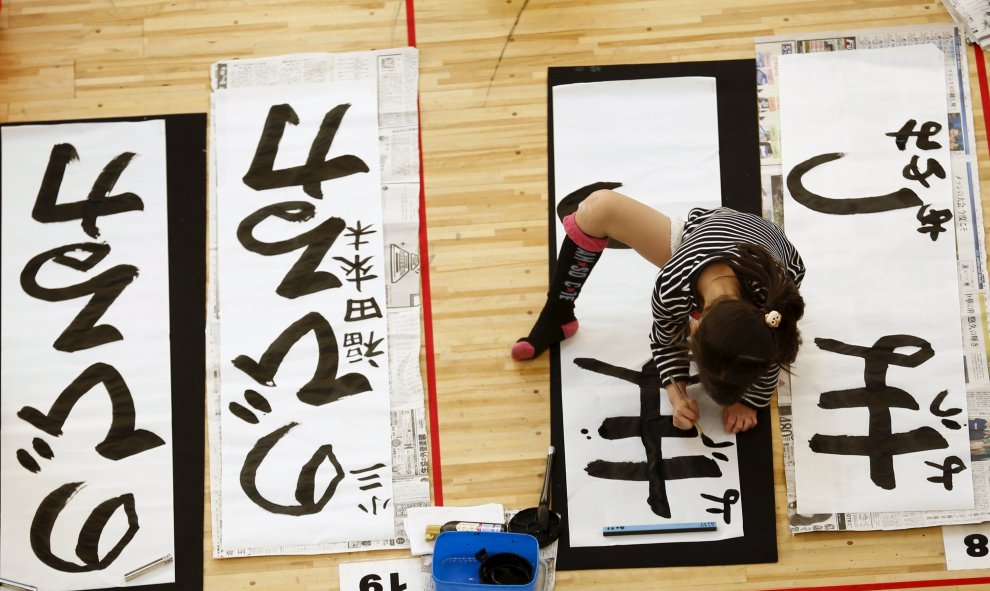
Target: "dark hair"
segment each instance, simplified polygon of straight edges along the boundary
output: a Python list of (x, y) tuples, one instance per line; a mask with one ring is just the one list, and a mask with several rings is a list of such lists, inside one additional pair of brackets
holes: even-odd
[[(737, 252), (720, 260), (731, 268), (740, 282), (742, 299), (720, 299), (706, 306), (704, 318), (690, 343), (691, 355), (698, 365), (700, 381), (715, 402), (725, 405), (739, 402), (749, 387), (765, 375), (776, 364), (787, 370), (796, 357), (801, 341), (797, 323), (804, 313), (804, 301), (795, 282), (779, 262), (762, 246), (745, 243), (736, 243)], [(768, 326), (764, 316), (771, 311), (778, 311), (783, 318), (775, 329)]]

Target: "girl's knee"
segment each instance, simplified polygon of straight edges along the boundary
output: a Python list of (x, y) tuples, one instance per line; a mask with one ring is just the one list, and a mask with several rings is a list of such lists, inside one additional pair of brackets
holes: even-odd
[(604, 189), (592, 192), (589, 196), (580, 203), (577, 212), (576, 220), (581, 228), (600, 228), (607, 224), (609, 218), (615, 202), (622, 197), (621, 195), (611, 190)]

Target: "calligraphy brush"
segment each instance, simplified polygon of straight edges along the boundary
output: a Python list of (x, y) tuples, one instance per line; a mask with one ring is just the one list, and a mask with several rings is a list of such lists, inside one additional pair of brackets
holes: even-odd
[(537, 510), (537, 522), (541, 530), (547, 530), (550, 520), (549, 501), (549, 493), (552, 463), (555, 450), (553, 446), (549, 446), (542, 492)]
[[(685, 404), (689, 401), (689, 399), (684, 389), (679, 382), (674, 381), (681, 399)], [(699, 437), (703, 436), (703, 432), (702, 428), (700, 424), (700, 415), (699, 420), (695, 422), (694, 426), (697, 431)]]

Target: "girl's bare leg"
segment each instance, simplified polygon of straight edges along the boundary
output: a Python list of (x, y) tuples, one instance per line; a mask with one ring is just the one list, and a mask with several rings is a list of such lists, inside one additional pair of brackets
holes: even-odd
[(534, 358), (551, 345), (572, 336), (578, 330), (578, 323), (574, 314), (574, 302), (610, 237), (628, 245), (653, 264), (660, 267), (671, 257), (671, 219), (659, 212), (622, 194), (609, 190), (600, 190), (592, 193), (580, 204), (576, 213), (563, 219), (566, 235), (560, 250), (556, 267), (550, 285), (547, 302), (528, 336), (519, 340), (513, 345), (511, 353), (514, 359), (521, 360)]
[(671, 258), (671, 221), (669, 217), (650, 207), (620, 193), (609, 190), (601, 190), (593, 193), (579, 205), (576, 215), (577, 226), (587, 235), (600, 238), (607, 237), (623, 242), (657, 267), (661, 267)]

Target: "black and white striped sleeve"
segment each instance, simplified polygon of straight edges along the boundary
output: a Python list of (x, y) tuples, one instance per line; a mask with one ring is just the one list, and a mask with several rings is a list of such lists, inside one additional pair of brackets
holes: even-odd
[(689, 360), (687, 348), (688, 325), (686, 320), (690, 309), (690, 302), (685, 298), (673, 298), (669, 301), (664, 301), (659, 295), (655, 295), (653, 302), (653, 325), (650, 337), (652, 355), (659, 372), (661, 385), (665, 386), (675, 381), (687, 381), (689, 374)]
[(775, 364), (763, 377), (750, 386), (742, 398), (742, 403), (752, 408), (757, 409), (763, 408), (769, 405), (777, 385), (780, 371), (780, 366)]

